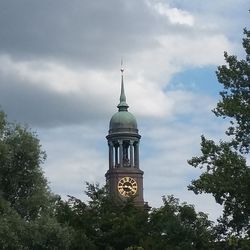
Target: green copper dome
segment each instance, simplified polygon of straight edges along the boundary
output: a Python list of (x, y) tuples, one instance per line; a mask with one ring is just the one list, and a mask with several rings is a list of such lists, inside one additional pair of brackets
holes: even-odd
[(129, 130), (133, 129), (137, 129), (137, 122), (135, 117), (134, 116), (134, 115), (127, 111), (120, 111), (116, 113), (112, 116), (112, 117), (110, 121), (110, 130), (123, 129), (129, 129)]

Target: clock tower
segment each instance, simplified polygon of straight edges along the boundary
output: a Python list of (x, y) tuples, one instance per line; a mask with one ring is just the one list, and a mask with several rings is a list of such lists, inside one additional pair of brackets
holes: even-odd
[(134, 199), (135, 205), (142, 207), (144, 206), (143, 191), (143, 172), (140, 168), (139, 161), (139, 145), (141, 137), (138, 132), (136, 117), (128, 111), (128, 105), (126, 102), (126, 98), (124, 89), (123, 74), (124, 70), (121, 68), (121, 87), (120, 102), (117, 107), (118, 111), (112, 117), (110, 121), (108, 134), (106, 137), (108, 142), (109, 152), (109, 168), (105, 176), (111, 193), (116, 199), (125, 199), (132, 196)]

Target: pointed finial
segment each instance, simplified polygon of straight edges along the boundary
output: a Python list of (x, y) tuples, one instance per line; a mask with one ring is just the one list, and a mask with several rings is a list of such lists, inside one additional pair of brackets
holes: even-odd
[(120, 69), (122, 77), (123, 77), (124, 68), (123, 67), (123, 57), (121, 60), (121, 69)]
[(121, 70), (120, 68), (121, 74), (121, 87), (120, 102), (118, 106), (117, 106), (120, 112), (121, 111), (127, 111), (128, 107), (129, 107), (127, 103), (126, 102), (126, 98), (124, 88), (123, 75), (124, 71), (123, 64), (123, 59), (121, 59)]

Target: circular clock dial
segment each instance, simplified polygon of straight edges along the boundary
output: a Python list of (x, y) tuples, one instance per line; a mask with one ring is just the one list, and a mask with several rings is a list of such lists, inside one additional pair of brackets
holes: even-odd
[(119, 180), (118, 185), (118, 190), (121, 195), (127, 197), (135, 195), (137, 191), (137, 184), (136, 180), (130, 177), (123, 177), (123, 178)]

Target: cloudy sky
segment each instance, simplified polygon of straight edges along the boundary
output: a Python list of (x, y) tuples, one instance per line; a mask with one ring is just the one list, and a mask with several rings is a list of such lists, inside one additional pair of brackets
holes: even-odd
[(187, 164), (187, 160), (199, 153), (200, 135), (205, 134), (208, 138), (218, 139), (223, 137), (225, 122), (215, 118), (211, 111), (218, 100), (220, 87), (216, 79), (215, 72), (217, 66), (224, 63), (223, 55), (224, 51), (241, 56), (243, 52), (241, 47), (242, 31), (249, 22), (249, 2), (245, 0), (164, 0), (108, 0), (104, 1), (70, 0), (0, 0), (0, 106), (8, 115), (9, 120), (27, 124), (37, 133), (48, 156), (43, 168), (53, 191), (65, 197), (69, 194), (84, 199), (84, 181), (105, 183), (104, 175), (108, 168), (108, 149), (105, 137), (108, 131), (109, 120), (116, 111), (120, 92), (120, 62), (123, 57), (125, 72), (125, 89), (130, 110), (137, 118), (141, 136), (141, 167), (144, 172), (144, 196), (151, 206), (157, 207), (161, 205), (161, 196), (173, 194), (181, 200), (195, 205), (197, 209), (211, 214), (211, 218), (215, 218), (220, 210), (211, 196), (197, 196), (187, 190), (187, 185), (201, 173)]

